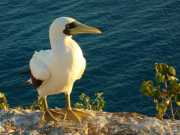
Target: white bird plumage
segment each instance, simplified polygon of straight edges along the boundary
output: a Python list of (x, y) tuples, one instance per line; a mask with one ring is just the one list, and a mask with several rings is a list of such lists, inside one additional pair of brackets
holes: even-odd
[[(86, 65), (86, 61), (84, 57), (80, 47), (79, 46), (72, 38), (72, 36), (68, 36), (64, 35), (61, 31), (63, 31), (64, 27), (59, 28), (62, 25), (59, 25), (61, 19), (63, 23), (70, 23), (74, 21), (74, 19), (70, 18), (57, 18), (53, 23), (50, 28), (50, 32), (51, 50), (42, 50), (38, 52), (35, 52), (31, 60), (30, 61), (30, 69), (32, 74), (36, 79), (41, 80), (43, 81), (41, 86), (37, 89), (40, 96), (44, 96), (51, 95), (64, 92), (69, 93), (71, 92), (74, 81), (81, 78), (81, 77), (84, 72)], [(59, 32), (55, 30), (60, 30), (60, 32)], [(69, 21), (67, 22), (64, 21)], [(59, 42), (56, 41), (61, 41)]]
[(50, 72), (48, 68), (48, 61), (50, 61), (50, 54), (51, 50), (42, 50), (38, 52), (36, 51), (33, 55), (30, 61), (30, 69), (32, 73), (32, 74), (36, 79), (43, 80), (47, 80), (50, 76)]
[[(72, 35), (84, 33), (102, 33), (97, 28), (88, 26), (80, 23), (74, 19), (69, 17), (62, 17), (55, 19), (51, 25), (49, 31), (49, 36), (51, 47), (51, 49), (47, 50), (36, 51), (33, 55), (30, 61), (31, 80), (32, 84), (35, 80), (38, 80), (42, 82), (37, 88), (38, 93), (40, 97), (45, 97), (49, 95), (52, 95), (60, 93), (64, 93), (69, 96), (69, 100), (70, 100), (70, 96), (73, 86), (74, 82), (82, 77), (83, 74), (86, 67), (86, 61), (84, 57), (81, 49), (74, 39), (72, 39)], [(68, 100), (68, 106), (67, 106), (71, 111), (71, 107), (69, 101)]]

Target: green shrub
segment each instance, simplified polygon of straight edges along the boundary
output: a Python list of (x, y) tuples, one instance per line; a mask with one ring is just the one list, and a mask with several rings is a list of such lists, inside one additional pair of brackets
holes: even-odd
[(103, 98), (103, 93), (101, 92), (97, 92), (96, 94), (95, 92), (95, 97), (93, 98), (90, 97), (84, 93), (81, 93), (79, 97), (79, 99), (77, 103), (75, 105), (76, 108), (85, 109), (97, 111), (102, 111), (104, 109), (105, 105), (104, 96)]
[(156, 106), (157, 116), (159, 119), (163, 119), (164, 116), (168, 110), (170, 110), (172, 119), (176, 119), (174, 118), (179, 115), (178, 112), (180, 112), (179, 108), (178, 108), (180, 105), (180, 84), (178, 79), (176, 76), (176, 71), (174, 67), (166, 64), (162, 64), (155, 64), (155, 80), (154, 82), (150, 80), (146, 81), (143, 81), (141, 85), (141, 91), (143, 94), (152, 98)]
[(3, 109), (4, 110), (8, 110), (8, 106), (7, 99), (4, 93), (0, 92), (0, 110)]

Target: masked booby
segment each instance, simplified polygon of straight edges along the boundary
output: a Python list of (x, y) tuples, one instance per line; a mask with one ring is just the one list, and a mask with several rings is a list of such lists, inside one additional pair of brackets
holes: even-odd
[[(47, 120), (57, 120), (58, 114), (61, 118), (70, 120), (81, 121), (85, 117), (89, 115), (83, 111), (75, 110), (77, 109), (72, 109), (71, 105), (70, 96), (72, 91), (73, 85), (76, 80), (80, 79), (83, 74), (86, 67), (86, 60), (84, 57), (81, 49), (77, 42), (71, 37), (75, 35), (87, 33), (88, 34), (99, 34), (102, 32), (98, 28), (92, 27), (81, 23), (74, 18), (66, 17), (59, 17), (54, 20), (50, 26), (49, 33), (49, 37), (51, 49), (47, 50), (42, 50), (34, 53), (31, 59), (29, 64), (30, 70), (30, 81), (37, 90), (39, 97), (43, 98), (45, 106), (44, 118)], [(50, 95), (58, 94), (61, 93), (65, 93), (66, 105), (64, 111), (60, 112), (56, 110), (48, 109), (48, 106), (46, 98)]]

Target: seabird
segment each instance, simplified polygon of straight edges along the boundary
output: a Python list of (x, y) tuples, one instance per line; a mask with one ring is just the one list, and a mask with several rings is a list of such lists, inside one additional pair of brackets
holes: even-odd
[[(56, 117), (61, 116), (61, 118), (66, 119), (77, 121), (82, 121), (85, 117), (89, 115), (88, 113), (76, 109), (72, 109), (71, 104), (70, 96), (72, 91), (73, 85), (76, 80), (80, 79), (84, 72), (86, 67), (86, 60), (83, 55), (82, 51), (80, 47), (76, 41), (72, 39), (72, 36), (79, 34), (99, 34), (102, 32), (98, 28), (92, 27), (81, 23), (74, 18), (66, 17), (59, 17), (54, 20), (50, 26), (49, 33), (49, 37), (51, 49), (45, 50), (41, 50), (34, 53), (31, 59), (29, 64), (30, 70), (30, 80), (29, 80), (32, 84), (37, 90), (39, 97), (43, 98), (45, 106), (44, 118), (47, 120), (55, 120), (57, 121)], [(50, 95), (58, 94), (61, 93), (65, 93), (66, 105), (64, 110), (60, 112), (52, 109), (48, 109), (48, 106), (46, 98)]]

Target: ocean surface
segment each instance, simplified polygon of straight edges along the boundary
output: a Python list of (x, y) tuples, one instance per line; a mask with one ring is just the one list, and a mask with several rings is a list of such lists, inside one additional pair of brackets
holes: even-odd
[[(29, 76), (28, 72), (28, 64), (31, 57), (35, 50), (50, 49), (48, 33), (49, 26), (53, 20), (58, 17), (65, 16), (73, 17), (82, 22), (91, 25), (96, 26), (102, 29), (103, 35), (81, 35), (74, 37), (80, 45), (87, 60), (87, 67), (84, 75), (81, 80), (76, 82), (72, 93), (73, 102), (77, 102), (78, 95), (82, 92), (92, 96), (95, 92), (100, 91), (104, 92), (104, 96), (106, 101), (106, 111), (116, 111), (139, 112), (151, 115), (155, 114), (155, 109), (151, 100), (147, 97), (142, 96), (139, 90), (141, 82), (148, 79), (153, 79), (154, 75), (154, 63), (161, 62), (173, 65), (177, 69), (177, 73), (180, 78), (180, 1), (178, 0), (117, 0), (41, 0), (0, 0), (0, 91), (5, 92), (8, 98), (10, 106), (27, 106), (37, 99), (37, 92), (30, 86), (25, 83)], [(64, 104), (64, 95), (60, 94), (61, 95), (49, 96), (48, 100), (51, 107), (62, 107)]]

